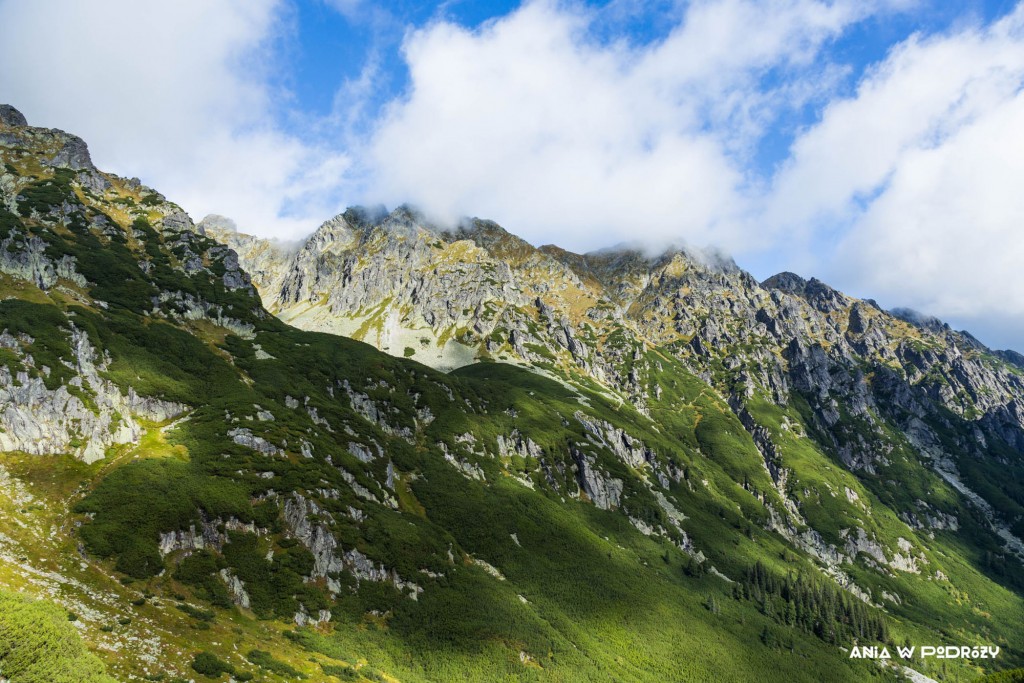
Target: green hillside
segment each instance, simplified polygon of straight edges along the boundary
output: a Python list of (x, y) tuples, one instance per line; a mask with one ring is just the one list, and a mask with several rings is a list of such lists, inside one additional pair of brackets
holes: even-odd
[[(881, 416), (889, 464), (870, 473), (848, 470), (800, 393), (783, 406), (761, 391), (729, 404), (726, 373), (702, 379), (671, 345), (645, 346), (624, 357), (623, 376), (642, 369), (644, 383), (657, 386), (641, 411), (617, 389), (552, 363), (544, 374), (518, 365), (482, 362), (446, 374), (344, 337), (298, 330), (269, 315), (228, 249), (198, 232), (175, 206), (143, 186), (90, 169), (52, 168), (46, 161), (68, 141), (60, 131), (6, 127), (0, 221), (0, 388), (5, 419), (0, 443), (19, 445), (0, 454), (0, 674), (18, 681), (104, 681), (103, 666), (116, 680), (623, 681), (896, 681), (896, 670), (847, 656), (854, 644), (1001, 645), (998, 661), (909, 661), (910, 666), (938, 680), (964, 680), (1023, 664), (1024, 602), (1020, 563), (1006, 552), (986, 517), (925, 464), (890, 420)], [(920, 499), (959, 519), (958, 529), (912, 529), (899, 514)], [(846, 546), (860, 532), (866, 540), (838, 572), (813, 549)], [(971, 476), (990, 481), (992, 462), (981, 462)]]

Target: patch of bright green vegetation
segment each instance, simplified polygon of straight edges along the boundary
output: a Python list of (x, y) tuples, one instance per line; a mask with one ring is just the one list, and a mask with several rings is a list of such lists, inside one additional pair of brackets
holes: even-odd
[(213, 611), (199, 609), (184, 603), (180, 603), (175, 606), (186, 614), (200, 621), (213, 621), (216, 615)]
[(245, 672), (239, 672), (234, 666), (211, 653), (204, 651), (196, 654), (191, 665), (193, 670), (206, 677), (212, 679), (216, 679), (221, 678), (224, 674), (228, 674), (237, 681), (249, 681), (253, 678), (252, 674)]
[(108, 676), (101, 661), (86, 650), (77, 631), (71, 624), (67, 613), (54, 605), (6, 592), (0, 592), (0, 675), (14, 683), (114, 683), (114, 679)]
[(33, 210), (44, 215), (55, 207), (60, 207), (65, 203), (73, 204), (79, 202), (70, 184), (74, 176), (74, 172), (67, 169), (57, 169), (53, 178), (40, 180), (27, 186), (20, 191), (18, 197), (18, 211), (23, 216), (29, 216)]
[(76, 507), (77, 511), (96, 515), (91, 523), (83, 527), (82, 536), (88, 549), (100, 557), (117, 556), (116, 569), (137, 579), (152, 576), (165, 568), (156, 544), (161, 531), (184, 529), (201, 524), (200, 510), (210, 517), (230, 517), (251, 520), (253, 515), (244, 487), (227, 479), (208, 478), (196, 472), (188, 463), (170, 459), (136, 461), (117, 469), (101, 481), (94, 491)]
[(1016, 669), (990, 674), (982, 678), (978, 679), (978, 683), (1024, 683), (1024, 667)]
[(304, 674), (288, 664), (276, 658), (269, 652), (257, 649), (253, 649), (247, 653), (246, 658), (252, 663), (263, 669), (275, 674), (294, 680), (301, 680), (307, 678)]

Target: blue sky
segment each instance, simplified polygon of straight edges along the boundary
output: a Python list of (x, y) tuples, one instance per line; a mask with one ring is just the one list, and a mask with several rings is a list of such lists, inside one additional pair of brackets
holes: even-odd
[[(409, 74), (401, 49), (405, 32), (443, 20), (472, 30), (514, 12), (522, 3), (515, 1), (407, 1), (376, 4), (364, 1), (307, 0), (294, 3), (290, 8), (295, 27), (281, 44), (279, 86), (294, 98), (280, 113), (280, 124), (302, 134), (293, 117), (294, 109), (308, 116), (328, 118), (334, 113), (336, 95), (346, 82), (358, 81), (364, 70), (375, 65), (375, 90), (367, 103), (369, 111), (356, 132), (362, 135), (371, 134), (375, 113), (409, 88)], [(923, 0), (907, 4), (903, 11), (894, 11), (856, 23), (824, 49), (825, 56), (849, 68), (835, 92), (849, 95), (866, 69), (884, 59), (889, 49), (916, 33), (937, 34), (966, 23), (988, 23), (1008, 13), (1017, 4), (1009, 0)], [(665, 39), (683, 13), (680, 2), (622, 2), (590, 0), (578, 4), (594, 9), (591, 34), (595, 40), (608, 42), (623, 40), (643, 46)], [(820, 118), (820, 108), (809, 104), (785, 116), (759, 140), (754, 170), (767, 178), (777, 165), (785, 160), (796, 131)], [(774, 75), (769, 69), (762, 77), (770, 85)]]
[(209, 213), (228, 215), (247, 232), (289, 239), (299, 238), (350, 203), (415, 203), (441, 222), (469, 215), (492, 218), (535, 244), (553, 242), (578, 252), (631, 241), (655, 250), (680, 243), (721, 248), (760, 278), (785, 269), (819, 277), (854, 295), (875, 298), (885, 307), (911, 306), (971, 330), (992, 346), (1024, 348), (1023, 195), (1018, 188), (1024, 165), (1024, 8), (1010, 0), (606, 0), (537, 0), (526, 2), (315, 0), (180, 0), (172, 4), (127, 0), (0, 0), (0, 98), (22, 109), (32, 123), (68, 129), (88, 139), (96, 163), (119, 174), (142, 177), (199, 218)]
[[(377, 64), (375, 90), (369, 103), (373, 114), (409, 88), (409, 73), (400, 49), (405, 33), (441, 20), (472, 30), (515, 11), (522, 3), (515, 1), (410, 1), (379, 3), (356, 1), (305, 0), (293, 3), (288, 9), (294, 24), (280, 44), (278, 85), (294, 98), (279, 114), (282, 126), (294, 125), (293, 110), (316, 117), (331, 117), (336, 95), (346, 82), (357, 81), (364, 69)], [(850, 69), (837, 92), (849, 94), (866, 68), (882, 60), (890, 48), (915, 33), (936, 34), (966, 22), (988, 23), (1008, 13), (1017, 4), (1009, 0), (923, 0), (907, 4), (905, 11), (894, 11), (858, 22), (828, 45), (825, 54)], [(594, 9), (593, 38), (600, 41), (624, 40), (644, 46), (663, 39), (679, 22), (681, 2), (621, 2), (592, 0), (577, 4)], [(784, 160), (796, 131), (820, 117), (820, 109), (807, 105), (782, 121), (759, 142), (756, 170), (769, 176), (775, 165)], [(366, 118), (358, 133), (369, 134), (374, 119)], [(770, 71), (763, 76), (769, 83), (774, 75)]]

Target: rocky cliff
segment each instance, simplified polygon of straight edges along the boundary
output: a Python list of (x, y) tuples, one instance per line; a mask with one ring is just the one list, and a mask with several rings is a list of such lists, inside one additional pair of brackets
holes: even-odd
[[(890, 465), (894, 451), (924, 463), (968, 496), (972, 485), (1004, 492), (1002, 514), (987, 514), (1008, 539), (1007, 549), (1021, 548), (1019, 455), (1024, 449), (1024, 375), (1012, 352), (990, 350), (970, 335), (906, 311), (886, 312), (872, 302), (847, 297), (821, 281), (783, 272), (761, 283), (720, 254), (675, 249), (654, 257), (635, 250), (615, 249), (579, 255), (550, 246), (537, 249), (489, 221), (469, 220), (453, 230), (432, 225), (407, 206), (389, 213), (353, 208), (324, 224), (298, 248), (287, 249), (206, 221), (207, 233), (236, 250), (271, 312), (300, 328), (347, 335), (444, 370), (486, 358), (527, 365), (584, 382), (589, 378), (630, 401), (643, 413), (662, 390), (644, 354), (652, 349), (672, 356), (728, 400), (753, 436), (769, 442), (744, 404), (759, 397), (782, 407), (797, 401), (823, 447), (851, 470), (878, 477)], [(956, 461), (991, 459), (1011, 459), (1007, 470), (971, 467), (976, 481), (964, 483)]]
[(412, 210), (348, 210), (299, 244), (279, 245), (241, 234), (222, 216), (198, 223), (152, 188), (95, 169), (84, 142), (62, 131), (32, 127), (13, 109), (0, 107), (0, 556), (0, 585), (46, 596), (66, 606), (116, 676), (187, 676), (200, 647), (273, 681), (298, 678), (605, 680), (611, 671), (621, 680), (859, 680), (886, 673), (842, 654), (849, 643), (956, 638), (985, 644), (1013, 642), (1022, 630), (1022, 371), (1013, 352), (991, 352), (968, 335), (903, 312), (892, 314), (790, 273), (759, 283), (723, 256), (677, 249), (655, 257), (624, 249), (581, 255), (528, 244), (489, 221), (473, 220), (454, 228), (432, 225)]

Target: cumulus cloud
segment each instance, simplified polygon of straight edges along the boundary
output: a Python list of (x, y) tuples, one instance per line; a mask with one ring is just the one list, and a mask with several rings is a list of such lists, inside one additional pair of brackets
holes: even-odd
[[(494, 217), (535, 241), (556, 238), (567, 247), (585, 248), (640, 234), (653, 241), (686, 240), (735, 248), (749, 239), (743, 214), (752, 188), (746, 165), (753, 145), (782, 107), (793, 106), (800, 76), (819, 76), (826, 70), (815, 59), (825, 42), (868, 14), (899, 3), (722, 0), (690, 3), (666, 38), (647, 46), (592, 38), (593, 10), (542, 1), (529, 3), (513, 13), (474, 31), (442, 20), (409, 35), (404, 48), (412, 79), (408, 95), (392, 106), (378, 128), (369, 152), (374, 190), (384, 202), (413, 201), (444, 219), (468, 212)], [(766, 86), (764, 74), (773, 69), (772, 83)]]
[[(941, 36), (913, 37), (897, 47), (863, 79), (854, 97), (828, 106), (821, 121), (796, 141), (789, 166), (777, 177), (765, 216), (784, 234), (803, 236), (809, 252), (839, 283), (863, 295), (922, 310), (981, 331), (993, 343), (1020, 347), (1024, 334), (1024, 279), (1020, 266), (1024, 259), (1024, 197), (1019, 182), (1024, 173), (1024, 12), (1024, 5), (990, 27), (968, 27)], [(826, 226), (841, 226), (832, 256), (821, 244), (830, 232)]]
[[(314, 215), (334, 210), (329, 194), (350, 164), (346, 156), (307, 143), (275, 126), (275, 99), (282, 95), (267, 85), (274, 66), (270, 59), (274, 42), (288, 25), (288, 8), (277, 0), (178, 0), (172, 3), (140, 3), (129, 0), (84, 3), (73, 0), (40, 0), (32, 3), (9, 1), (0, 3), (0, 98), (21, 109), (33, 125), (55, 126), (85, 137), (99, 166), (126, 175), (138, 176), (184, 206), (198, 218), (208, 212), (229, 214), (248, 230), (281, 234), (307, 228)], [(302, 207), (300, 212), (287, 217), (281, 212), (288, 207)]]

